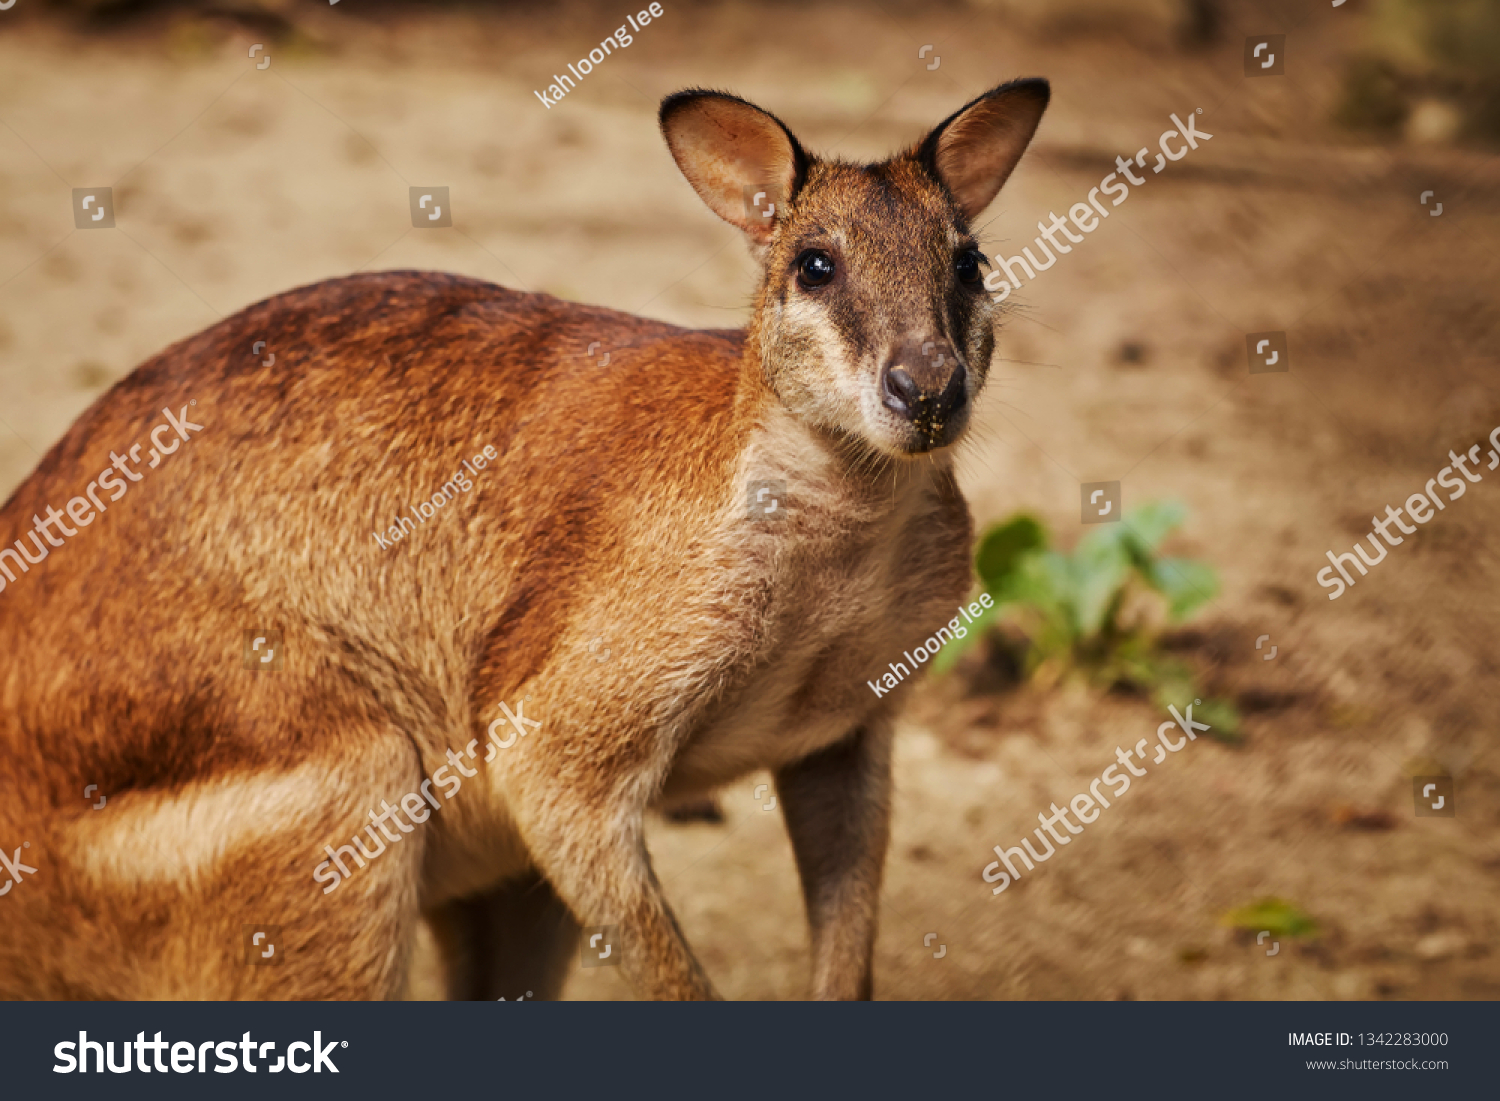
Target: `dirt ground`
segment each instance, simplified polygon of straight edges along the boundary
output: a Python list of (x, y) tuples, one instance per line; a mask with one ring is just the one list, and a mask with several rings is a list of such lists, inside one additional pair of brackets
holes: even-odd
[[(1098, 822), (998, 898), (980, 878), (995, 845), (1010, 846), (1167, 717), (1146, 701), (1066, 686), (997, 689), (974, 667), (924, 686), (899, 729), (894, 827), (877, 951), (876, 996), (897, 999), (1495, 998), (1500, 995), (1500, 759), (1496, 755), (1500, 470), (1476, 484), (1334, 603), (1314, 580), (1328, 549), (1342, 551), (1500, 421), (1496, 348), (1500, 162), (1483, 149), (1367, 143), (1329, 125), (1340, 59), (1359, 33), (1360, 5), (1232, 7), (1219, 44), (1193, 53), (1176, 46), (1165, 6), (666, 4), (665, 14), (549, 110), (532, 93), (616, 27), (626, 6), (415, 10), (297, 7), (295, 33), (181, 15), (80, 34), (21, 3), (0, 19), (0, 485), (8, 494), (89, 402), (151, 352), (275, 291), (361, 269), (431, 267), (701, 327), (741, 324), (755, 271), (737, 234), (702, 208), (664, 150), (653, 116), (661, 95), (691, 85), (731, 89), (776, 112), (813, 151), (872, 160), (915, 138), (979, 91), (1018, 75), (1048, 76), (1055, 96), (1032, 150), (986, 217), (985, 252), (1016, 253), (1051, 209), (1063, 214), (1115, 165), (1190, 113), (1212, 139), (1148, 180), (1072, 253), (1012, 296), (961, 479), (981, 526), (1023, 508), (1043, 517), (1066, 547), (1078, 537), (1079, 482), (1122, 480), (1126, 505), (1173, 496), (1190, 506), (1189, 524), (1167, 549), (1213, 562), (1224, 590), (1176, 641), (1213, 694), (1235, 699), (1247, 717), (1241, 746), (1201, 738), (1148, 773)], [(652, 857), (689, 939), (727, 998), (798, 998), (808, 991), (806, 929), (788, 841), (757, 776), (723, 793), (724, 824), (651, 824)], [(1268, 895), (1290, 900), (1317, 920), (1319, 934), (1282, 943), (1275, 955), (1219, 922), (1225, 912)], [(1246, 34), (1287, 33), (1288, 76), (1247, 80), (1241, 65)], [(116, 231), (74, 230), (69, 188), (113, 186)], [(1411, 776), (1442, 772), (1455, 776), (1457, 817), (1415, 817)], [(453, 229), (412, 230), (408, 187), (449, 187)], [(1245, 334), (1286, 331), (1290, 371), (1249, 375)], [(570, 998), (630, 998), (613, 968), (576, 971)], [(412, 995), (434, 992), (425, 969)]]

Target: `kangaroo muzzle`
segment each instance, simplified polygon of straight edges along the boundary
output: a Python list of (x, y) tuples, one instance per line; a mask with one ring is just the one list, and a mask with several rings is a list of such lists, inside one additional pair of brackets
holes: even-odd
[(914, 343), (899, 347), (882, 370), (881, 395), (883, 406), (912, 425), (917, 437), (914, 451), (927, 451), (950, 442), (957, 432), (949, 430), (960, 426), (967, 403), (967, 371), (946, 342), (925, 341), (919, 345)]

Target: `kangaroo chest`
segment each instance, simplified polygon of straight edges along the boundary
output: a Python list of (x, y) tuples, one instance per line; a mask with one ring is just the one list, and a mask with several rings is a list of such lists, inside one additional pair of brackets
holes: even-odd
[(894, 701), (892, 692), (879, 696), (867, 685), (950, 617), (969, 587), (970, 520), (967, 508), (947, 472), (905, 465), (867, 483), (842, 480), (826, 465), (767, 464), (771, 477), (757, 478), (753, 454), (740, 483), (748, 488), (720, 527), (699, 614), (716, 626), (703, 654), (701, 696), (706, 702), (690, 718), (663, 795), (671, 798), (720, 785), (758, 768), (776, 769), (843, 739), (863, 724), (884, 716)]

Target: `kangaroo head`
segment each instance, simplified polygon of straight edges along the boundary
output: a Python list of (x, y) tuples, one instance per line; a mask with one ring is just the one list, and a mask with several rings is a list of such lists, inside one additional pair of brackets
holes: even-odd
[(1050, 96), (1047, 81), (1027, 78), (994, 88), (956, 112), (913, 147), (879, 163), (863, 165), (811, 157), (779, 119), (735, 96), (696, 89), (665, 98), (659, 115), (663, 134), (681, 171), (712, 211), (744, 232), (764, 269), (747, 344), (780, 401), (807, 424), (892, 457), (911, 457), (948, 447), (962, 437), (975, 399), (986, 378), (993, 346), (992, 304), (983, 284), (987, 262), (970, 227), (1011, 173), (1034, 133)]

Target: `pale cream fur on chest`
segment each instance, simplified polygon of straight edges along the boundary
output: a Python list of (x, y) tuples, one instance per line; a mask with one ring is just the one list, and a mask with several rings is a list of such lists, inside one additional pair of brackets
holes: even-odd
[[(708, 560), (719, 565), (709, 587), (715, 631), (704, 642), (700, 665), (685, 679), (723, 686), (689, 722), (663, 793), (671, 799), (724, 784), (758, 768), (777, 769), (842, 739), (890, 704), (876, 699), (865, 684), (926, 635), (922, 629), (946, 620), (970, 584), (967, 563), (968, 515), (962, 501), (943, 501), (935, 484), (940, 468), (926, 464), (892, 465), (876, 478), (850, 472), (832, 443), (787, 418), (774, 416), (746, 447), (729, 500), (719, 514)], [(786, 483), (785, 518), (748, 519), (748, 484), (766, 479)]]

